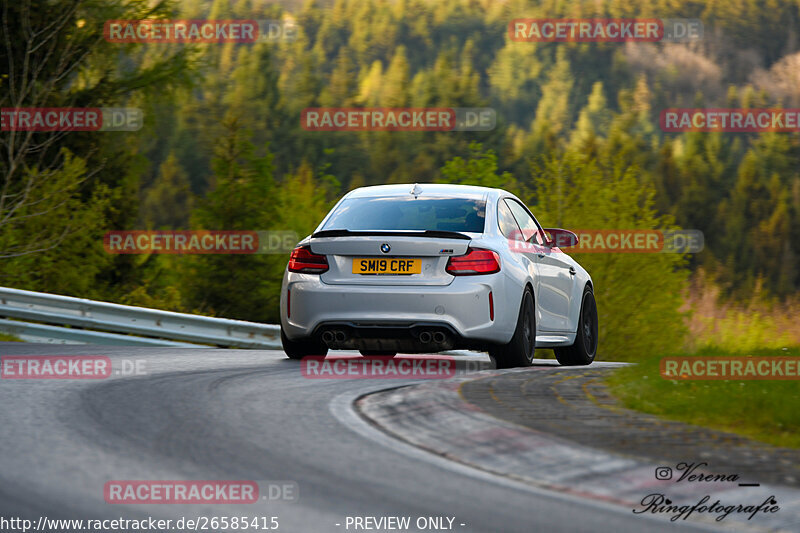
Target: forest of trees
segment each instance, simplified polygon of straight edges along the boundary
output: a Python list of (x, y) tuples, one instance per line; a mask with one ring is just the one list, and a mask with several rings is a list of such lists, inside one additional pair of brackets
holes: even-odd
[[(179, 2), (136, 0), (2, 0), (3, 17), (11, 31), (0, 46), (0, 107), (131, 106), (144, 110), (146, 127), (137, 132), (37, 134), (28, 139), (2, 131), (0, 226), (0, 285), (258, 321), (276, 321), (279, 282), (287, 258), (281, 255), (223, 256), (110, 255), (103, 251), (102, 234), (118, 229), (289, 229), (306, 236), (342, 193), (359, 186), (384, 183), (446, 181), (505, 187), (523, 198), (546, 226), (571, 228), (680, 227), (702, 230), (706, 248), (695, 256), (579, 257), (595, 277), (608, 352), (617, 353), (636, 336), (641, 350), (662, 347), (681, 330), (680, 299), (691, 271), (709, 272), (725, 298), (743, 298), (757, 288), (774, 299), (793, 297), (800, 288), (800, 136), (796, 133), (662, 133), (658, 113), (669, 107), (800, 107), (800, 0), (575, 0), (346, 0), (280, 3), (263, 0), (187, 0)], [(704, 21), (704, 39), (690, 43), (513, 43), (506, 34), (509, 20), (519, 18), (633, 17), (694, 18)], [(497, 110), (497, 128), (488, 132), (308, 132), (299, 125), (304, 107), (335, 107), (491, 107)], [(242, 44), (112, 44), (101, 38), (104, 20), (141, 18), (286, 19), (297, 25), (296, 40)], [(55, 19), (62, 20), (42, 47), (30, 28), (43, 28)], [(632, 318), (632, 311), (662, 317), (659, 325)], [(41, 200), (12, 209), (23, 192)], [(26, 67), (25, 57), (33, 57), (38, 69)]]

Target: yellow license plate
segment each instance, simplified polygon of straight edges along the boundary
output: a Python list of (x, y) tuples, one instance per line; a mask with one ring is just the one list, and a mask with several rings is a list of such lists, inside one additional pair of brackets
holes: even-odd
[(353, 258), (352, 273), (357, 274), (421, 274), (421, 259), (415, 258)]

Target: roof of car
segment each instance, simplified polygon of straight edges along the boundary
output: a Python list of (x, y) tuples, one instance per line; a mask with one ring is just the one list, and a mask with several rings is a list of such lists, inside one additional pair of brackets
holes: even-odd
[(500, 192), (500, 190), (486, 187), (456, 184), (420, 183), (409, 183), (405, 184), (396, 184), (362, 187), (349, 192), (347, 196), (351, 198), (358, 197), (393, 196), (412, 195), (412, 189), (416, 189), (419, 196), (427, 196), (425, 195), (440, 196), (485, 197), (490, 194)]

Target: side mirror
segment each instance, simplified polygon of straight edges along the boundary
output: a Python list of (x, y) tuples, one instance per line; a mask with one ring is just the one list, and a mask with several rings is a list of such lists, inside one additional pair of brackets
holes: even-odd
[(550, 247), (569, 248), (576, 246), (579, 241), (577, 234), (568, 230), (558, 228), (544, 229), (547, 240), (546, 245)]

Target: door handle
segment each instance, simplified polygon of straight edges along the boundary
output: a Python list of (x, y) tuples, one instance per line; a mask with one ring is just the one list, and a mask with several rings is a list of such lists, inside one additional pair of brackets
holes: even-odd
[(572, 266), (570, 266), (569, 271), (570, 275), (575, 275), (576, 273), (576, 271), (574, 267)]

